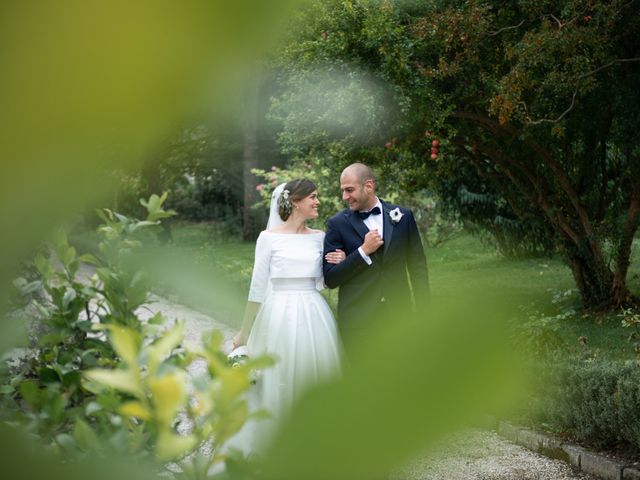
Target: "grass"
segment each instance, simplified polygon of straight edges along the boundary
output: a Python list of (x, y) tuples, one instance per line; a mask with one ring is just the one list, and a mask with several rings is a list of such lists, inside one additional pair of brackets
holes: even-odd
[[(536, 312), (536, 317), (547, 317), (550, 331), (562, 344), (562, 350), (570, 356), (584, 358), (635, 359), (634, 345), (627, 340), (632, 331), (621, 326), (621, 318), (616, 314), (592, 315), (581, 312), (580, 299), (570, 270), (559, 257), (549, 258), (508, 259), (499, 255), (491, 248), (484, 245), (476, 238), (469, 235), (464, 235), (428, 252), (431, 288), (435, 299), (455, 299), (463, 284), (479, 284), (491, 290), (502, 292), (504, 296), (527, 308), (529, 312)], [(639, 250), (636, 246), (629, 275), (631, 288), (637, 293), (640, 289), (638, 283), (638, 270)]]
[[(547, 317), (544, 322), (534, 323), (537, 327), (544, 323), (542, 330), (562, 342), (562, 351), (573, 357), (592, 358), (627, 359), (635, 358), (634, 345), (627, 340), (632, 330), (621, 327), (621, 318), (614, 314), (602, 316), (580, 314), (580, 300), (570, 271), (560, 258), (540, 258), (506, 259), (471, 235), (464, 234), (436, 248), (428, 249), (427, 254), (431, 290), (434, 301), (464, 301), (460, 294), (464, 286), (471, 285), (499, 293), (505, 299), (528, 308), (529, 315), (521, 314), (524, 323), (530, 314), (536, 319)], [(213, 224), (174, 224), (172, 231), (174, 243), (170, 248), (161, 246), (155, 242), (144, 251), (152, 259), (149, 263), (170, 265), (167, 269), (156, 273), (156, 284), (163, 294), (177, 293), (180, 300), (234, 326), (238, 327), (250, 282), (255, 244), (223, 237)], [(640, 277), (639, 273), (640, 247), (637, 243), (634, 247), (628, 283), (634, 292), (640, 293)], [(178, 267), (199, 280), (184, 289), (175, 288), (180, 282), (166, 281), (172, 277), (170, 264)], [(337, 291), (324, 290), (323, 294), (334, 309), (337, 302)], [(188, 289), (201, 292), (190, 297)], [(531, 335), (540, 334), (540, 328), (534, 328)], [(236, 308), (229, 309), (225, 306), (235, 302)], [(222, 292), (215, 299), (214, 291)]]

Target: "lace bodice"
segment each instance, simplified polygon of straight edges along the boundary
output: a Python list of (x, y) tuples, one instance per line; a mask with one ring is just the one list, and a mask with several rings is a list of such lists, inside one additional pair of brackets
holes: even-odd
[(309, 234), (296, 234), (276, 233), (269, 231), (264, 231), (259, 235), (256, 245), (255, 259), (248, 301), (263, 303), (265, 296), (269, 282), (274, 279), (276, 284), (279, 279), (314, 279), (318, 288), (322, 287), (322, 259), (324, 232)]

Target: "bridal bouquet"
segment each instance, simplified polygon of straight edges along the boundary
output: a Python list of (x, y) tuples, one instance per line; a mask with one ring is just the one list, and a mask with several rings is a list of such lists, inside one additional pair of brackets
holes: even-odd
[(231, 351), (228, 355), (228, 361), (230, 366), (236, 368), (244, 364), (249, 358), (248, 354), (248, 350), (246, 345), (241, 345)]
[[(229, 365), (233, 368), (239, 368), (245, 365), (249, 359), (248, 350), (247, 345), (241, 345), (230, 352), (227, 357)], [(256, 384), (257, 380), (257, 372), (252, 369), (250, 379), (251, 377), (251, 384)]]

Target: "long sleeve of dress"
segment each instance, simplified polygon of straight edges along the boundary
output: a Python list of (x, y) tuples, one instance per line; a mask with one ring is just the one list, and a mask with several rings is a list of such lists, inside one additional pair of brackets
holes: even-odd
[(251, 283), (248, 299), (250, 302), (263, 303), (267, 289), (269, 279), (271, 254), (272, 250), (269, 235), (262, 232), (259, 236), (256, 243), (255, 257)]

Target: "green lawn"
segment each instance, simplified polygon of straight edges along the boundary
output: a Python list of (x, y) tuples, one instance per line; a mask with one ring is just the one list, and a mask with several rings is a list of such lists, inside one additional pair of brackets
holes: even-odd
[[(628, 340), (631, 330), (621, 327), (621, 318), (614, 314), (603, 316), (585, 315), (580, 312), (580, 299), (569, 268), (558, 258), (507, 259), (498, 255), (493, 249), (484, 245), (476, 238), (469, 235), (464, 235), (428, 252), (431, 287), (434, 298), (450, 299), (456, 297), (461, 285), (470, 284), (479, 284), (500, 292), (520, 305), (528, 305), (529, 309), (553, 318), (550, 323), (558, 337), (564, 344), (563, 348), (568, 354), (582, 357), (622, 359), (635, 358), (634, 347)], [(634, 261), (629, 273), (630, 285), (635, 293), (640, 292), (638, 278), (640, 249), (638, 243), (634, 247)]]
[[(537, 316), (554, 317), (544, 326), (563, 342), (562, 349), (572, 356), (612, 358), (635, 358), (633, 346), (627, 339), (631, 331), (621, 327), (621, 319), (614, 315), (598, 317), (569, 312), (580, 310), (580, 302), (570, 271), (559, 258), (505, 259), (474, 237), (465, 234), (427, 252), (433, 301), (446, 300), (465, 301), (460, 296), (466, 285), (497, 291), (507, 299), (519, 305), (528, 305), (528, 311), (538, 312)], [(241, 313), (241, 304), (246, 297), (250, 280), (255, 244), (221, 239), (219, 233), (208, 224), (180, 224), (173, 227), (174, 246), (170, 250), (158, 246), (146, 248), (148, 254), (162, 257), (160, 263), (167, 263), (169, 258), (174, 258), (183, 267), (190, 265), (197, 267), (200, 277), (199, 285), (214, 282), (204, 287), (206, 292), (221, 291), (217, 302), (210, 299), (216, 295), (200, 295), (200, 301), (185, 298), (184, 289), (179, 295), (181, 300), (191, 304), (233, 325), (238, 325)], [(639, 247), (635, 244), (634, 261), (629, 276), (633, 291), (640, 292), (638, 269)], [(238, 304), (237, 308), (226, 311), (220, 306), (232, 298)], [(330, 304), (335, 307), (336, 291), (324, 291)], [(165, 293), (172, 292), (172, 285), (164, 285)], [(159, 283), (163, 284), (162, 279), (167, 273), (159, 273)], [(528, 321), (527, 316), (522, 312), (522, 322)]]

